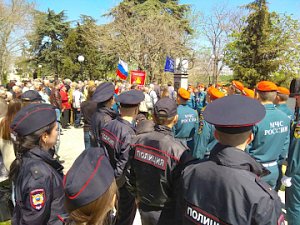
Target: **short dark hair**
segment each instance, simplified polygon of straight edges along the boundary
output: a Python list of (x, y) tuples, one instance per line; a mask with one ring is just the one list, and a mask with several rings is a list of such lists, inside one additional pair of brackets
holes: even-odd
[(275, 100), (277, 93), (276, 91), (266, 92), (264, 92), (256, 90), (256, 91), (260, 97), (261, 100), (264, 101), (271, 101), (273, 102)]
[(216, 130), (219, 136), (219, 142), (225, 145), (229, 145), (235, 147), (233, 146), (237, 146), (245, 142), (251, 133), (252, 132), (251, 130), (236, 134), (232, 134), (221, 132), (223, 131)]
[(284, 94), (277, 93), (278, 98), (279, 96), (280, 101), (287, 101), (289, 97), (288, 95)]
[(111, 97), (111, 98), (104, 102), (101, 102), (97, 103), (97, 108), (101, 108), (105, 107), (106, 104), (114, 98), (114, 96)]
[(174, 120), (175, 116), (171, 117), (163, 116), (159, 115), (161, 116), (158, 116), (154, 114), (153, 117), (155, 124), (160, 125), (167, 125), (169, 124)]

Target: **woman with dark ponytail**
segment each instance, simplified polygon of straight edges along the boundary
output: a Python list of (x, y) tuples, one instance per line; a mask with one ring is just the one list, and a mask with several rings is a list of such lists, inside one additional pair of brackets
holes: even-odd
[(62, 224), (58, 215), (65, 214), (64, 205), (64, 194), (62, 184), (63, 172), (62, 174), (63, 166), (56, 160), (54, 160), (49, 150), (54, 146), (57, 140), (58, 128), (55, 110), (50, 104), (41, 104), (37, 103), (26, 106), (17, 113), (11, 125), (11, 135), (14, 146), (16, 157), (10, 168), (9, 177), (14, 185), (13, 193), (15, 197), (15, 206), (12, 223), (14, 225), (39, 225), (43, 224), (56, 225)]

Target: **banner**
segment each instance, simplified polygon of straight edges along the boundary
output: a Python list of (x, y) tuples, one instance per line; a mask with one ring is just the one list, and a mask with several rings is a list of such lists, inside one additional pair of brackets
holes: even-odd
[(145, 84), (146, 76), (146, 72), (144, 71), (130, 71), (130, 82), (131, 84), (135, 84), (139, 86), (144, 86)]
[(173, 59), (167, 56), (164, 70), (165, 72), (169, 72), (174, 73), (175, 71), (174, 64), (175, 64)]

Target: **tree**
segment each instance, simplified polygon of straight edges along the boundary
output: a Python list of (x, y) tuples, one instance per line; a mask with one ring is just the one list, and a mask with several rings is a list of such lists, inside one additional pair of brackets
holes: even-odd
[(48, 9), (48, 12), (46, 13), (36, 11), (34, 19), (35, 19), (34, 30), (33, 34), (29, 38), (30, 50), (32, 57), (31, 61), (33, 61), (36, 65), (43, 64), (43, 72), (47, 75), (53, 75), (53, 73), (58, 77), (61, 73), (62, 69), (63, 49), (63, 41), (67, 36), (70, 29), (70, 24), (66, 20), (64, 11), (57, 14), (52, 10)]
[(278, 70), (272, 74), (273, 80), (279, 85), (288, 87), (292, 79), (298, 77), (300, 73), (300, 24), (298, 20), (292, 19), (292, 17), (288, 15), (281, 15), (275, 14), (272, 18), (273, 23), (277, 28), (280, 32), (277, 33), (278, 39), (285, 41), (286, 48), (280, 56), (282, 62)]
[(99, 49), (109, 55), (114, 55), (127, 61), (137, 69), (146, 70), (150, 76), (150, 81), (161, 78), (160, 74), (162, 74), (165, 60), (167, 55), (175, 57), (191, 57), (192, 53), (192, 49), (188, 42), (189, 38), (193, 31), (186, 16), (189, 11), (189, 6), (185, 5), (179, 5), (178, 1), (164, 0), (159, 1), (149, 0), (140, 1), (136, 0), (125, 0), (107, 14), (114, 19), (111, 23), (100, 27), (92, 38), (95, 43), (96, 39)]
[(9, 65), (13, 64), (13, 60), (15, 53), (19, 52), (21, 47), (26, 41), (26, 35), (30, 29), (31, 21), (32, 20), (31, 16), (34, 5), (31, 3), (29, 3), (25, 0), (14, 0), (6, 1), (0, 0), (0, 84), (2, 80), (3, 81), (7, 72)]
[(240, 33), (236, 32), (232, 35), (234, 41), (227, 45), (226, 58), (226, 62), (234, 72), (234, 79), (242, 80), (251, 87), (254, 87), (259, 80), (272, 80), (272, 74), (279, 69), (283, 62), (283, 55), (287, 47), (287, 42), (284, 35), (283, 36), (279, 35), (281, 31), (278, 26), (274, 26), (272, 19), (275, 15), (275, 13), (269, 13), (266, 0), (256, 0), (245, 7), (251, 12), (246, 19), (246, 25)]
[[(77, 26), (70, 31), (66, 39), (64, 39), (64, 52), (62, 74), (65, 78), (66, 77), (73, 79), (102, 79), (106, 78), (111, 71), (116, 69), (113, 63), (116, 59), (110, 57), (104, 53), (99, 50), (95, 45), (93, 41), (89, 41), (90, 33), (96, 30), (97, 26), (94, 19), (88, 16), (82, 15), (80, 20), (77, 24)], [(83, 71), (83, 77), (81, 77), (80, 69), (80, 65), (77, 59), (78, 55), (83, 55), (85, 59), (82, 66)]]

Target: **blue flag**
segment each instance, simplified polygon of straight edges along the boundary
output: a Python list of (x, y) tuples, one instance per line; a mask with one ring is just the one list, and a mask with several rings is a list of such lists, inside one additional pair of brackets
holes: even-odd
[(166, 61), (165, 67), (164, 70), (165, 72), (169, 72), (174, 73), (175, 71), (175, 65), (174, 67), (175, 61), (173, 59), (167, 56)]

